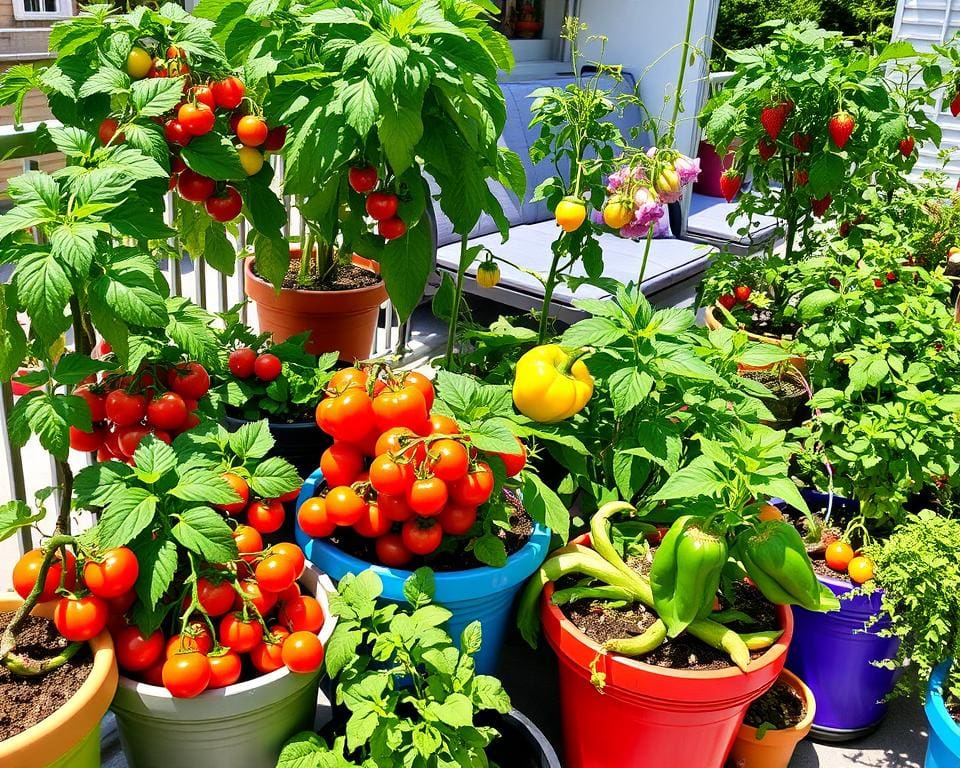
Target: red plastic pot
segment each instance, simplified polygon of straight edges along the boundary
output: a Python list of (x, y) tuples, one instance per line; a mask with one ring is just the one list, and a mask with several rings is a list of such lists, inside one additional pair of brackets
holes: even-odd
[[(770, 689), (782, 670), (794, 628), (790, 610), (779, 605), (776, 612), (784, 632), (778, 642), (752, 663), (746, 673), (735, 667), (713, 671), (696, 671), (661, 668), (621, 656), (603, 653), (601, 647), (582, 633), (550, 601), (554, 585), (548, 584), (544, 592), (541, 615), (545, 636), (559, 658), (560, 692), (567, 768), (639, 768), (643, 766), (682, 766), (686, 768), (721, 768), (729, 754), (750, 702)], [(606, 676), (602, 693), (592, 683), (593, 670)], [(589, 536), (582, 536), (575, 543), (589, 545)]]
[(703, 139), (699, 144), (698, 157), (700, 161), (701, 172), (697, 180), (694, 184), (694, 192), (711, 197), (724, 197), (720, 183), (720, 179), (724, 171), (728, 170), (733, 166), (734, 152), (729, 152), (721, 159), (713, 145)]

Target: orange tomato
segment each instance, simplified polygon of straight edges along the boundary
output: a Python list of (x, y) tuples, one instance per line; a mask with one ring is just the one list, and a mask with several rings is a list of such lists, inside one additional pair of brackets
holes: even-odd
[(870, 557), (859, 555), (850, 560), (847, 570), (851, 580), (858, 584), (862, 584), (874, 577), (874, 563)]
[(835, 541), (826, 548), (825, 559), (828, 566), (836, 571), (843, 571), (847, 569), (855, 554), (852, 548), (848, 543), (841, 541)]
[(760, 521), (779, 520), (783, 520), (783, 515), (780, 509), (772, 505), (765, 505), (759, 509), (758, 517)]

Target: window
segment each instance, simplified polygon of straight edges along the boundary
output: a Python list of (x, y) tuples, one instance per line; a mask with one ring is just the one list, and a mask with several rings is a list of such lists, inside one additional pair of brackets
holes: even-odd
[(50, 20), (71, 17), (73, 13), (73, 0), (13, 0), (14, 17), (18, 20)]

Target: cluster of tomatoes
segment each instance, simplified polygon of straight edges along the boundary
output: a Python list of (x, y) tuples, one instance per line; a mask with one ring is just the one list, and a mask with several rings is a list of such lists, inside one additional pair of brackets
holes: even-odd
[(277, 356), (271, 353), (263, 353), (259, 354), (254, 350), (248, 347), (242, 346), (231, 351), (228, 357), (228, 367), (231, 373), (237, 378), (246, 380), (254, 376), (261, 381), (268, 383), (276, 379), (282, 371), (282, 362)]
[(854, 583), (862, 584), (874, 577), (874, 564), (872, 559), (866, 555), (856, 553), (849, 543), (839, 539), (827, 545), (825, 553), (825, 561), (830, 568), (838, 572), (845, 572)]
[(196, 412), (200, 399), (206, 395), (210, 387), (210, 376), (202, 364), (192, 361), (166, 367), (152, 365), (131, 376), (109, 376), (99, 383), (84, 384), (74, 391), (88, 406), (93, 427), (89, 432), (70, 426), (70, 447), (78, 451), (89, 452), (96, 451), (98, 460), (118, 459), (129, 462), (142, 439), (149, 433), (169, 444), (175, 436), (199, 424), (200, 420)]
[(731, 310), (738, 304), (743, 304), (746, 309), (751, 309), (752, 305), (749, 300), (752, 294), (752, 290), (749, 286), (743, 285), (737, 285), (732, 293), (724, 294), (718, 298), (718, 303), (726, 309)]
[[(329, 537), (339, 528), (351, 528), (360, 536), (374, 540), (374, 549), (380, 562), (391, 567), (404, 567), (416, 556), (428, 555), (439, 548), (445, 536), (460, 536), (469, 533), (477, 521), (479, 507), (489, 501), (495, 486), (493, 471), (451, 417), (430, 413), (435, 394), (430, 380), (417, 372), (373, 377), (359, 368), (347, 368), (336, 373), (329, 383), (328, 394), (317, 407), (316, 416), (319, 427), (335, 440), (321, 457), (320, 466), (327, 488), (325, 496), (307, 499), (298, 509), (298, 522), (302, 530), (312, 537)], [(526, 464), (526, 450), (519, 440), (516, 454), (498, 454), (511, 478), (520, 472)]]
[(234, 518), (244, 516), (247, 525), (240, 528), (248, 527), (260, 534), (274, 533), (282, 527), (285, 519), (284, 502), (294, 501), (299, 494), (299, 488), (275, 499), (256, 498), (252, 496), (250, 487), (245, 479), (234, 472), (225, 472), (223, 477), (241, 499), (235, 503), (213, 505), (219, 510)]
[[(242, 199), (236, 185), (217, 181), (190, 170), (180, 156), (180, 149), (186, 146), (196, 137), (205, 135), (215, 130), (218, 118), (222, 120), (222, 132), (233, 137), (238, 145), (238, 155), (245, 174), (251, 176), (259, 172), (264, 163), (264, 152), (280, 150), (286, 141), (286, 126), (269, 128), (262, 116), (250, 112), (253, 105), (241, 80), (234, 76), (193, 84), (196, 74), (191, 71), (185, 52), (174, 44), (167, 48), (165, 57), (155, 57), (142, 47), (134, 47), (127, 58), (127, 71), (132, 79), (163, 77), (185, 77), (184, 99), (167, 114), (156, 119), (163, 125), (165, 139), (170, 150), (170, 190), (175, 189), (183, 199), (196, 204), (203, 204), (208, 214), (217, 221), (226, 222), (235, 219), (242, 210)], [(103, 143), (123, 141), (123, 135), (115, 136), (120, 123), (113, 117), (107, 117), (100, 125), (99, 136)]]
[(379, 174), (375, 167), (367, 165), (350, 167), (348, 174), (348, 181), (352, 189), (358, 193), (366, 196), (365, 209), (367, 214), (376, 221), (378, 234), (388, 240), (398, 239), (406, 234), (407, 228), (405, 222), (398, 216), (399, 204), (399, 197), (391, 191), (376, 191), (379, 181)]

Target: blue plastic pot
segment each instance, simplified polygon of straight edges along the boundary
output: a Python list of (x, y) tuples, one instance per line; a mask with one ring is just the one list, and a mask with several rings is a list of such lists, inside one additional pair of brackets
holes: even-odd
[[(483, 675), (495, 673), (508, 622), (511, 618), (514, 600), (523, 584), (544, 561), (549, 550), (551, 535), (548, 529), (536, 525), (533, 534), (523, 548), (509, 556), (505, 566), (498, 568), (484, 566), (457, 572), (438, 572), (435, 577), (435, 600), (453, 613), (446, 628), (458, 645), (462, 630), (473, 621), (480, 620), (483, 636), (482, 648), (475, 656), (476, 670)], [(413, 572), (372, 564), (345, 553), (327, 541), (310, 537), (297, 524), (296, 539), (310, 561), (336, 581), (351, 573), (356, 574), (368, 569), (375, 571), (383, 582), (385, 599), (404, 603), (403, 583)], [(306, 479), (297, 502), (297, 509), (323, 486), (323, 473), (318, 469)]]
[(960, 727), (947, 710), (943, 698), (942, 687), (951, 665), (951, 661), (946, 661), (936, 667), (930, 679), (925, 707), (925, 713), (930, 724), (929, 742), (924, 764), (925, 768), (956, 768), (960, 763)]
[[(881, 620), (868, 630), (864, 629), (869, 620), (880, 611), (882, 593), (878, 590), (869, 596), (846, 597), (854, 588), (847, 581), (819, 575), (818, 580), (840, 597), (840, 611), (818, 614), (793, 605), (795, 626), (786, 666), (809, 686), (815, 697), (817, 708), (811, 732), (816, 738), (828, 741), (845, 741), (860, 737), (876, 728), (886, 715), (887, 704), (884, 700), (894, 686), (899, 671), (875, 666), (873, 662), (894, 658), (900, 641), (894, 637), (879, 637), (879, 631), (889, 626), (889, 620)], [(825, 508), (827, 495), (812, 491), (803, 491), (804, 495), (812, 509)], [(854, 510), (856, 502), (834, 496), (834, 511)]]

